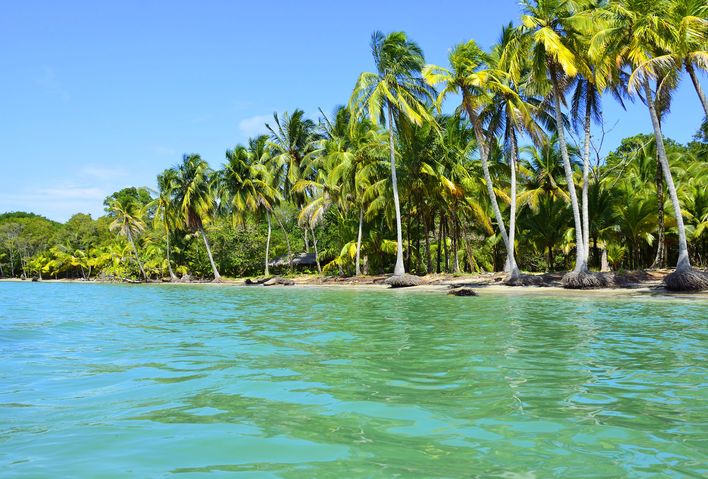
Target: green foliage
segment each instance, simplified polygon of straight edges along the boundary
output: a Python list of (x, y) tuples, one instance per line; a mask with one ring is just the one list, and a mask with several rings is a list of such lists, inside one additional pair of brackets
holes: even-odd
[[(601, 95), (610, 93), (622, 102), (630, 92), (658, 112), (654, 134), (639, 134), (623, 140), (607, 157), (594, 159), (587, 184), (590, 266), (598, 268), (603, 247), (613, 269), (645, 268), (652, 264), (661, 234), (659, 218), (663, 209), (668, 256), (676, 258), (684, 233), (692, 263), (706, 266), (708, 217), (708, 120), (704, 119), (688, 146), (663, 138), (669, 182), (657, 167), (662, 149), (661, 122), (668, 121), (671, 94), (684, 72), (700, 94), (700, 77), (694, 73), (708, 66), (706, 7), (700, 0), (583, 2), (559, 0), (523, 0), (521, 26), (504, 26), (499, 43), (485, 52), (473, 39), (451, 48), (448, 67), (425, 65), (422, 49), (403, 32), (374, 33), (370, 39), (375, 71), (360, 73), (346, 107), (337, 108), (331, 118), (308, 119), (302, 109), (274, 114), (268, 133), (226, 151), (223, 165), (215, 170), (197, 154), (184, 155), (181, 162), (157, 176), (157, 191), (127, 186), (104, 199), (107, 214), (96, 219), (78, 212), (63, 225), (28, 212), (0, 213), (0, 276), (105, 279), (176, 278), (184, 274), (205, 279), (262, 275), (267, 259), (314, 249), (324, 274), (357, 274), (357, 256), (361, 272), (387, 273), (405, 261), (405, 270), (416, 273), (501, 270), (507, 256), (514, 256), (523, 270), (538, 271), (568, 269), (582, 226), (571, 205), (573, 189), (583, 189), (583, 162), (591, 155), (561, 142), (572, 131), (579, 132), (602, 120)], [(440, 115), (443, 100), (450, 96), (459, 102), (453, 115)], [(675, 200), (682, 211), (678, 218), (673, 211)], [(675, 195), (666, 187), (675, 182)]]

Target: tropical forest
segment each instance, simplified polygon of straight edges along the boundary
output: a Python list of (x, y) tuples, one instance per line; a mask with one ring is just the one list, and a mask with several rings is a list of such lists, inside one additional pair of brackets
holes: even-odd
[[(268, 134), (251, 138), (246, 144), (224, 145), (225, 157), (206, 160), (197, 152), (188, 152), (156, 177), (156, 187), (128, 186), (104, 199), (105, 215), (97, 218), (79, 212), (62, 224), (31, 213), (13, 212), (0, 215), (0, 276), (21, 278), (148, 281), (209, 280), (301, 273), (325, 276), (464, 274), (504, 271), (507, 284), (526, 284), (538, 273), (565, 272), (564, 287), (599, 287), (599, 272), (676, 268), (665, 280), (671, 289), (706, 289), (708, 282), (701, 270), (708, 266), (708, 121), (696, 122), (693, 140), (684, 145), (662, 135), (662, 124), (672, 105), (672, 94), (680, 81), (690, 82), (706, 115), (708, 102), (700, 81), (708, 66), (708, 5), (699, 0), (653, 0), (579, 1), (541, 0), (524, 2), (519, 20), (499, 28), (498, 43), (485, 50), (472, 40), (451, 47), (447, 65), (428, 64), (419, 45), (404, 32), (374, 32), (370, 38), (371, 69), (352, 79), (351, 95), (336, 108), (309, 119), (302, 110), (275, 113), (267, 125)], [(602, 153), (607, 124), (603, 118), (602, 102), (639, 103), (646, 108), (646, 133), (628, 137), (608, 153)], [(305, 253), (314, 260), (303, 266), (294, 261)]]

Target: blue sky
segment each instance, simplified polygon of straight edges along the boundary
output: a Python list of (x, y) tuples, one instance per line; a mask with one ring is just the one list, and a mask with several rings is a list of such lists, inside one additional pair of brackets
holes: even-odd
[[(336, 105), (346, 102), (359, 72), (373, 69), (368, 43), (372, 30), (404, 30), (421, 45), (429, 63), (445, 64), (451, 46), (474, 37), (485, 48), (496, 40), (502, 25), (519, 17), (520, 11), (515, 0), (430, 2), (424, 1), (293, 2), (177, 1), (64, 2), (29, 0), (5, 3), (0, 20), (0, 165), (0, 211), (29, 210), (63, 222), (76, 212), (103, 214), (102, 198), (125, 186), (153, 186), (156, 174), (179, 161), (183, 153), (200, 153), (214, 168), (222, 165), (225, 149), (265, 131), (263, 125), (275, 112), (301, 108), (315, 118), (319, 106), (328, 113)], [(671, 115), (665, 121), (665, 134), (681, 142), (689, 141), (703, 116), (690, 82), (685, 79), (675, 97)], [(607, 98), (605, 110), (610, 131), (605, 140), (605, 151), (615, 147), (622, 137), (651, 130), (646, 108), (638, 103), (625, 112)]]

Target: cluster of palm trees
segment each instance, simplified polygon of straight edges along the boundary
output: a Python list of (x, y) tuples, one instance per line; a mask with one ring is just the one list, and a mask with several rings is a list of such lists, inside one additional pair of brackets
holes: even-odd
[[(574, 251), (575, 266), (563, 279), (566, 287), (590, 287), (600, 285), (599, 275), (589, 272), (589, 264), (602, 268), (611, 264), (642, 268), (656, 241), (655, 266), (663, 266), (667, 256), (666, 231), (677, 234), (677, 269), (667, 280), (667, 286), (683, 289), (708, 287), (705, 277), (691, 269), (687, 234), (691, 236), (695, 258), (705, 254), (704, 230), (708, 220), (705, 186), (708, 176), (705, 158), (688, 158), (686, 148), (677, 157), (666, 144), (660, 127), (681, 74), (685, 69), (708, 116), (708, 105), (695, 70), (708, 68), (708, 5), (696, 0), (626, 0), (608, 1), (524, 0), (520, 26), (504, 26), (498, 43), (486, 52), (473, 41), (453, 47), (447, 67), (426, 64), (421, 48), (403, 33), (374, 33), (370, 41), (376, 71), (360, 74), (347, 105), (313, 122), (300, 110), (275, 116), (268, 133), (227, 151), (224, 167), (214, 172), (199, 155), (184, 155), (183, 162), (159, 175), (157, 196), (150, 205), (154, 227), (164, 231), (169, 277), (175, 278), (170, 258), (170, 235), (180, 231), (201, 237), (216, 281), (221, 277), (211, 251), (206, 226), (219, 217), (230, 217), (236, 224), (267, 223), (264, 270), (268, 276), (273, 224), (283, 230), (289, 257), (294, 253), (285, 223), (288, 207), (294, 208), (306, 250), (314, 248), (319, 272), (334, 269), (341, 272), (351, 262), (356, 275), (380, 257), (379, 267), (387, 265), (386, 255), (396, 253), (393, 274), (438, 272), (504, 268), (510, 284), (524, 284), (516, 251), (525, 269), (553, 269), (559, 244), (565, 258)], [(621, 102), (637, 98), (647, 106), (654, 136), (637, 138), (622, 158), (604, 162), (593, 139), (593, 125), (602, 124), (602, 96), (608, 93)], [(110, 205), (113, 229), (126, 237), (139, 264), (135, 239), (146, 226), (139, 205), (117, 201)], [(326, 264), (321, 264), (317, 239), (337, 237), (336, 251), (328, 247)], [(495, 252), (503, 248), (502, 265), (492, 264), (473, 247)], [(667, 190), (673, 216), (664, 220), (664, 186)], [(677, 189), (673, 175), (679, 175), (681, 188)]]

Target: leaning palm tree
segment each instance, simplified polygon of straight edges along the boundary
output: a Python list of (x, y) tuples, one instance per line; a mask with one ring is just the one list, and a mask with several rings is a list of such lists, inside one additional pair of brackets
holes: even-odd
[(427, 100), (432, 100), (432, 91), (423, 80), (420, 74), (424, 64), (423, 52), (416, 43), (408, 39), (404, 32), (394, 32), (386, 35), (379, 31), (373, 33), (371, 40), (371, 48), (377, 71), (360, 73), (349, 102), (349, 107), (354, 121), (359, 120), (365, 113), (376, 126), (385, 113), (389, 137), (389, 152), (391, 168), (391, 179), (396, 219), (397, 243), (397, 253), (393, 276), (402, 276), (405, 272), (403, 260), (403, 244), (399, 195), (396, 171), (394, 137), (394, 117), (404, 118), (417, 125), (433, 120), (425, 104)]
[(526, 91), (529, 80), (529, 63), (524, 57), (523, 39), (520, 31), (510, 24), (503, 28), (499, 44), (495, 45), (489, 58), (491, 70), (496, 73), (487, 77), (491, 98), (482, 112), (489, 134), (502, 137), (505, 151), (509, 163), (510, 183), (509, 243), (514, 247), (515, 241), (517, 201), (517, 173), (519, 158), (518, 137), (526, 132), (536, 145), (544, 141), (545, 134), (542, 125), (547, 124), (552, 117), (548, 108), (547, 103), (528, 95)]
[(483, 120), (482, 111), (492, 100), (491, 91), (501, 91), (512, 93), (511, 89), (504, 87), (497, 77), (502, 73), (491, 70), (487, 67), (488, 57), (472, 39), (468, 43), (457, 45), (449, 55), (450, 69), (432, 65), (426, 66), (424, 73), (426, 79), (431, 85), (444, 84), (437, 101), (439, 106), (447, 95), (459, 93), (462, 97), (461, 109), (467, 114), (474, 130), (483, 170), (484, 178), (492, 207), (507, 253), (507, 259), (509, 266), (509, 274), (507, 280), (511, 285), (521, 277), (514, 255), (513, 246), (510, 241), (497, 199), (489, 169), (488, 160), (491, 147), (488, 136), (483, 129)]
[(125, 236), (128, 240), (132, 248), (137, 263), (144, 280), (147, 282), (147, 277), (138, 253), (135, 242), (135, 238), (145, 230), (146, 226), (143, 217), (143, 210), (136, 202), (126, 198), (116, 198), (108, 205), (109, 212), (114, 218), (109, 227), (111, 231), (117, 231), (121, 236)]
[(599, 281), (593, 276), (588, 274), (587, 261), (585, 254), (583, 227), (578, 199), (573, 178), (573, 172), (568, 152), (562, 106), (565, 102), (565, 91), (570, 79), (578, 75), (579, 62), (573, 50), (578, 41), (578, 23), (587, 22), (587, 18), (578, 15), (577, 3), (570, 0), (524, 0), (522, 3), (524, 10), (522, 21), (532, 63), (532, 75), (536, 88), (542, 91), (549, 86), (555, 113), (556, 132), (558, 137), (573, 215), (575, 228), (576, 260), (574, 270), (563, 277), (563, 286), (570, 288), (584, 288), (600, 286)]
[(199, 233), (202, 237), (214, 276), (215, 283), (221, 281), (221, 277), (217, 269), (204, 228), (204, 222), (210, 219), (213, 213), (215, 205), (215, 200), (212, 190), (212, 172), (207, 163), (197, 154), (184, 154), (182, 163), (174, 169), (173, 188), (173, 200), (180, 225), (190, 231)]
[[(677, 31), (669, 20), (669, 3), (659, 0), (625, 0), (611, 3), (603, 10), (602, 15), (607, 24), (594, 36), (592, 45), (595, 55), (604, 53), (612, 56), (617, 64), (630, 67), (633, 71), (629, 79), (629, 92), (636, 94), (643, 92), (643, 100), (648, 108), (654, 134), (657, 152), (675, 215), (679, 239), (679, 252), (676, 270), (665, 278), (667, 288), (677, 290), (698, 290), (708, 288), (708, 277), (692, 270), (689, 257), (684, 223), (678, 196), (671, 172), (666, 151), (657, 105), (660, 101), (669, 102), (669, 89), (665, 86), (671, 84), (677, 72), (663, 69), (646, 68), (650, 61), (669, 49), (673, 39), (677, 37)], [(653, 78), (659, 79), (659, 87), (654, 91), (649, 81)]]

